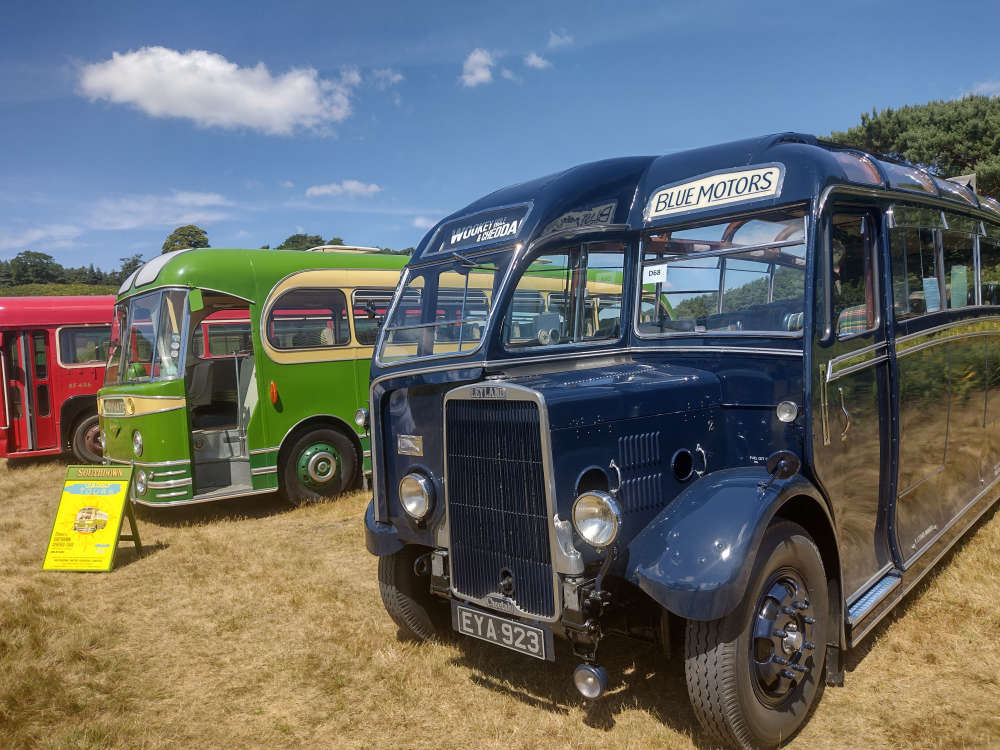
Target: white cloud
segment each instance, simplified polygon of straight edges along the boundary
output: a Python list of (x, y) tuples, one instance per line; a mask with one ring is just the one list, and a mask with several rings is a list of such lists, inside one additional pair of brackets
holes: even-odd
[(229, 218), (232, 202), (217, 193), (208, 193), (185, 191), (175, 191), (167, 195), (140, 195), (101, 199), (93, 209), (89, 222), (92, 229), (116, 230), (131, 229), (139, 227), (210, 223)]
[(274, 135), (288, 135), (298, 130), (326, 133), (330, 123), (343, 121), (352, 114), (351, 97), (361, 75), (353, 68), (346, 69), (338, 80), (322, 79), (313, 68), (294, 68), (281, 75), (272, 75), (262, 61), (251, 67), (241, 67), (218, 54), (203, 50), (178, 51), (154, 45), (125, 53), (114, 53), (110, 60), (83, 66), (80, 78), (81, 92), (93, 101), (104, 99), (114, 103), (130, 105), (153, 117), (176, 117), (190, 119), (199, 126), (229, 129), (247, 128)]
[(992, 81), (986, 81), (975, 84), (971, 93), (988, 96), (1000, 96), (1000, 80), (996, 80)]
[(306, 191), (306, 197), (331, 196), (338, 196), (345, 195), (353, 197), (371, 197), (383, 189), (375, 183), (368, 184), (352, 179), (346, 179), (341, 182), (311, 186)]
[(76, 237), (83, 233), (81, 229), (73, 225), (51, 224), (15, 232), (0, 231), (0, 251), (15, 250), (32, 250), (43, 251), (47, 249), (69, 246)]
[(294, 183), (290, 180), (285, 180), (280, 183), (281, 187), (285, 188), (286, 189), (290, 189), (294, 187)]
[(418, 216), (413, 219), (412, 224), (414, 228), (425, 230), (429, 229), (437, 223), (435, 220), (422, 216)]
[(514, 72), (507, 68), (502, 68), (500, 72), (501, 75), (504, 79), (516, 82), (520, 82), (520, 79)]
[(391, 68), (377, 69), (372, 71), (372, 75), (376, 89), (384, 90), (400, 83), (405, 80), (404, 76)]
[(465, 87), (474, 87), (478, 85), (491, 83), (493, 79), (492, 72), (495, 62), (493, 57), (486, 49), (478, 48), (470, 52), (463, 64), (463, 70), (460, 80)]
[(564, 29), (559, 31), (550, 31), (547, 45), (549, 49), (555, 49), (568, 46), (573, 44), (574, 40), (573, 36)]
[(551, 67), (551, 62), (531, 51), (524, 59), (524, 63), (527, 67), (540, 70)]

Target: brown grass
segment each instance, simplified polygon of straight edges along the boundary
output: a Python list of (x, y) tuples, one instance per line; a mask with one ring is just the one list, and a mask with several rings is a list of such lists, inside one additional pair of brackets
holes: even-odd
[[(467, 640), (421, 645), (400, 641), (381, 604), (376, 584), (376, 561), (364, 551), (361, 519), (366, 500), (362, 494), (292, 512), (271, 498), (140, 514), (140, 531), (151, 552), (140, 560), (124, 547), (112, 574), (43, 573), (40, 568), (65, 464), (49, 461), (0, 470), (0, 748), (330, 747), (359, 748), (687, 748), (708, 746), (687, 703), (681, 664), (659, 659), (651, 647), (626, 642), (608, 643), (603, 652), (614, 687), (598, 708), (588, 711), (570, 684), (573, 660), (562, 646), (557, 664), (540, 663)], [(993, 513), (850, 661), (845, 689), (828, 689), (818, 710), (792, 748), (969, 748), (1000, 744), (1000, 517)]]

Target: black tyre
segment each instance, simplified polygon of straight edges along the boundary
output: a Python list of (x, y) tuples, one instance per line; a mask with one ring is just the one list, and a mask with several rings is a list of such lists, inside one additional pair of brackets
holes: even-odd
[(834, 626), (829, 617), (827, 583), (823, 563), (816, 545), (802, 526), (783, 520), (770, 526), (763, 537), (743, 603), (723, 619), (707, 622), (689, 620), (686, 625), (685, 672), (690, 701), (701, 724), (719, 742), (743, 748), (774, 748), (794, 736), (806, 722), (824, 690), (826, 641)]
[(393, 554), (379, 558), (378, 576), (380, 592), (385, 608), (404, 636), (419, 641), (431, 640), (447, 630), (448, 612), (447, 603), (430, 594), (430, 578), (427, 572), (416, 573), (415, 567), (416, 561), (430, 550), (421, 546), (408, 545)]
[(351, 439), (339, 431), (328, 428), (310, 430), (298, 437), (283, 456), (281, 470), (281, 491), (286, 500), (294, 505), (300, 505), (335, 496), (353, 487), (358, 473), (358, 461), (357, 452)]
[(80, 419), (75, 426), (72, 435), (71, 446), (74, 456), (83, 463), (101, 463), (103, 453), (100, 442), (100, 435), (99, 418), (95, 413)]

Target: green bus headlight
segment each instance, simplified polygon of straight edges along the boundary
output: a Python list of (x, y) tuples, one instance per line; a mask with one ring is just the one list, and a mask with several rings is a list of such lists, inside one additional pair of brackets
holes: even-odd
[(140, 469), (136, 474), (135, 489), (137, 495), (144, 495), (147, 489), (147, 476), (145, 471)]
[(599, 491), (587, 491), (578, 496), (572, 508), (572, 517), (574, 526), (582, 538), (589, 544), (598, 548), (606, 547), (616, 539), (620, 528), (621, 516), (617, 505), (609, 494)]
[(427, 476), (415, 473), (409, 473), (402, 478), (399, 484), (399, 500), (407, 514), (417, 520), (424, 518), (433, 507), (433, 487)]
[(137, 457), (142, 455), (143, 449), (143, 439), (140, 430), (134, 430), (132, 436), (132, 445), (134, 453)]

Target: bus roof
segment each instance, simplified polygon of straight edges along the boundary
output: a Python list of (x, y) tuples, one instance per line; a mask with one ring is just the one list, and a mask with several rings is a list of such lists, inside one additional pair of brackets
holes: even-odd
[(165, 287), (196, 287), (218, 291), (256, 302), (257, 295), (266, 294), (277, 281), (294, 272), (315, 269), (396, 270), (404, 268), (409, 256), (383, 254), (237, 249), (206, 249), (180, 250), (162, 255), (146, 263), (126, 280), (119, 291), (119, 299)]
[(111, 323), (113, 312), (115, 297), (107, 295), (93, 296), (46, 296), (0, 297), (0, 328), (16, 328)]
[(690, 221), (701, 221), (736, 213), (811, 200), (832, 185), (854, 185), (873, 190), (930, 197), (944, 207), (950, 203), (1000, 223), (1000, 203), (974, 194), (965, 186), (935, 177), (920, 169), (861, 151), (821, 141), (814, 136), (796, 133), (782, 133), (657, 156), (626, 157), (582, 164), (564, 171), (497, 190), (443, 219), (425, 235), (413, 256), (413, 261), (430, 260), (450, 252), (478, 252), (506, 245), (613, 230), (629, 231)]

